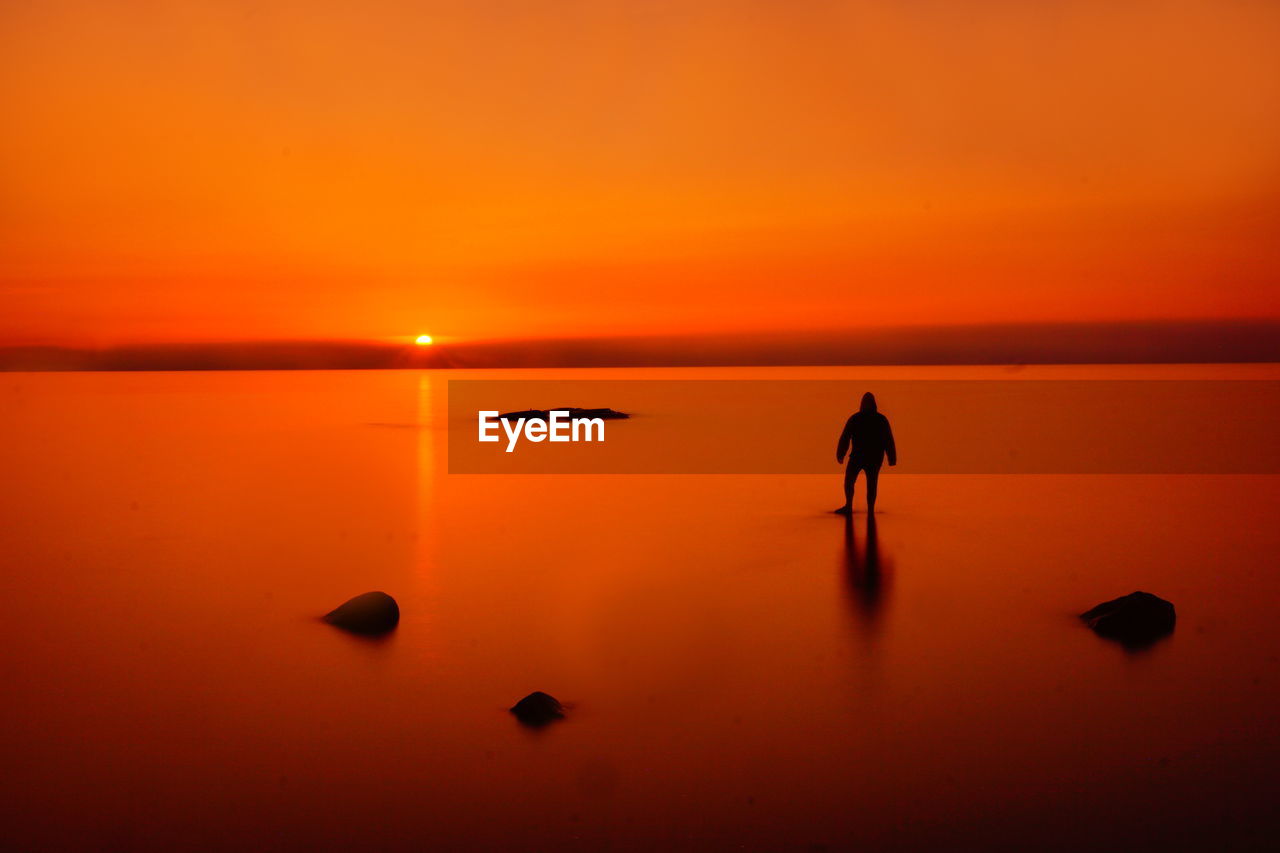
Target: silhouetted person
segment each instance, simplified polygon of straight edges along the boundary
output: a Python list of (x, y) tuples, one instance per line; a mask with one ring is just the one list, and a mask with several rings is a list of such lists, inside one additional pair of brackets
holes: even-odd
[(886, 455), (891, 466), (896, 465), (897, 458), (895, 445), (888, 419), (877, 411), (875, 399), (872, 393), (868, 392), (862, 396), (860, 410), (849, 418), (839, 438), (836, 457), (838, 463), (843, 463), (847, 452), (849, 458), (844, 480), (845, 503), (834, 512), (846, 515), (851, 515), (854, 489), (859, 472), (865, 471), (867, 482), (867, 502), (868, 512), (874, 512), (879, 471)]

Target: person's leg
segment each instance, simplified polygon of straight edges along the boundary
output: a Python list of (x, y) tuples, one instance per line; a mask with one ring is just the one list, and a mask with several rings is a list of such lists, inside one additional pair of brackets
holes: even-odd
[(852, 506), (855, 483), (860, 469), (850, 461), (846, 468), (844, 479), (844, 490), (845, 504), (834, 512), (848, 515), (852, 513)]
[(867, 497), (868, 513), (874, 512), (875, 504), (877, 493), (879, 466), (875, 466), (866, 468), (867, 480)]

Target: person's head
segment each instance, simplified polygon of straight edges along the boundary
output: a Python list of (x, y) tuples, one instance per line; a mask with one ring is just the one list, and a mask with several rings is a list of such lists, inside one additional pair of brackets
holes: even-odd
[(865, 392), (861, 399), (860, 412), (876, 412), (877, 408), (874, 395), (870, 392)]

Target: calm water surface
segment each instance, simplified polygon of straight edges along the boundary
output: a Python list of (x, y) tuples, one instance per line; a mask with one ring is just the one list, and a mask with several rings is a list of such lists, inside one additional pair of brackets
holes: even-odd
[[(445, 372), (0, 375), (0, 568), (8, 641), (0, 648), (3, 842), (10, 849), (754, 849), (1263, 849), (1280, 828), (1273, 807), (1280, 706), (1279, 476), (884, 475), (874, 541), (862, 514), (849, 526), (827, 512), (839, 502), (839, 471), (827, 476), (449, 476), (445, 456)], [(1134, 655), (1085, 631), (1073, 614), (1134, 589), (1154, 591), (1178, 605), (1176, 634)], [(997, 369), (852, 369), (467, 372), (471, 376), (863, 378), (1004, 377)], [(404, 617), (384, 642), (349, 637), (316, 620), (347, 597), (373, 588), (396, 595)], [(1274, 367), (1040, 368), (1040, 377), (1278, 378)], [(538, 732), (520, 728), (504, 708), (536, 688), (572, 704), (569, 720)]]

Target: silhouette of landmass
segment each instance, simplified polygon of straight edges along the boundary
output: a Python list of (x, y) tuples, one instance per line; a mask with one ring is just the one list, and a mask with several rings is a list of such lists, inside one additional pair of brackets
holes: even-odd
[(564, 411), (571, 420), (590, 419), (627, 419), (631, 415), (608, 408), (594, 408), (554, 407), (546, 410), (524, 410), (499, 414), (499, 418), (503, 420), (516, 420), (522, 418), (526, 420), (550, 420), (551, 411)]
[(485, 340), (439, 343), (430, 347), (372, 341), (273, 341), (120, 346), (102, 349), (33, 346), (0, 348), (0, 370), (51, 371), (237, 370), (449, 368), (733, 366), (1117, 363), (1232, 363), (1280, 361), (1280, 320), (1224, 320), (1103, 323), (1012, 324), (807, 331), (789, 333)]

